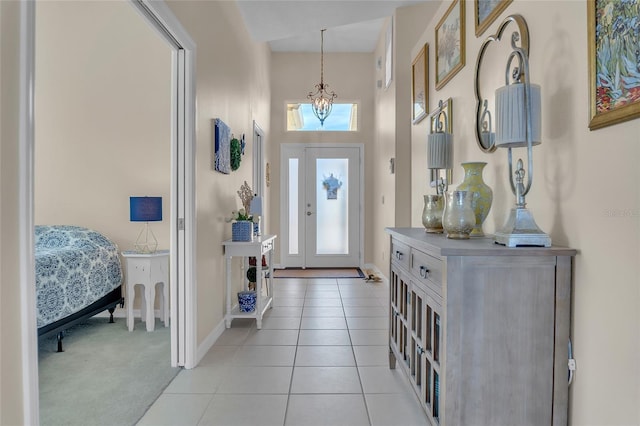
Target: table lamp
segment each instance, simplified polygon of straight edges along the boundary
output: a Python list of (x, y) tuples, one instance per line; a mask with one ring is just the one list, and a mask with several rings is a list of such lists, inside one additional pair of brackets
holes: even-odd
[(158, 246), (158, 242), (149, 225), (149, 222), (158, 221), (162, 221), (162, 197), (151, 197), (146, 196), (142, 197), (130, 197), (130, 221), (135, 222), (145, 222), (145, 225), (139, 233), (134, 246), (138, 253), (155, 253)]
[(254, 195), (250, 203), (249, 214), (254, 217), (254, 233), (257, 237), (261, 235), (260, 222), (262, 214), (262, 197)]
[[(541, 143), (541, 99), (540, 86), (530, 83), (528, 54), (516, 44), (519, 39), (518, 33), (514, 32), (511, 39), (512, 51), (508, 59), (505, 74), (506, 85), (496, 90), (496, 126), (495, 143), (498, 148), (507, 148), (510, 184), (512, 191), (516, 197), (516, 203), (502, 229), (495, 233), (495, 242), (509, 247), (526, 246), (551, 246), (551, 238), (538, 227), (531, 212), (526, 208), (525, 196), (531, 188), (533, 177), (533, 164), (532, 147)], [(526, 171), (522, 159), (518, 159), (515, 172), (513, 171), (512, 148), (526, 147), (528, 160)], [(509, 85), (509, 73), (511, 69), (513, 82)], [(516, 58), (518, 62), (512, 71), (512, 62)]]

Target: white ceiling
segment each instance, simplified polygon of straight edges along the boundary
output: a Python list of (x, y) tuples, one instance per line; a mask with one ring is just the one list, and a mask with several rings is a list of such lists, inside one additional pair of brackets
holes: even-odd
[(272, 52), (320, 52), (320, 29), (327, 28), (324, 37), (324, 52), (374, 52), (385, 18), (391, 16), (396, 8), (435, 0), (350, 0), (346, 1), (336, 0), (238, 0), (237, 2), (246, 25), (253, 39), (258, 42), (269, 42)]

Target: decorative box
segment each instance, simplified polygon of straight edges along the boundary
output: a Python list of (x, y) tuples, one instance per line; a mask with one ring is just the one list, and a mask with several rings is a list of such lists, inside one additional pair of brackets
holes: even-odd
[(252, 241), (253, 231), (253, 223), (250, 221), (238, 221), (232, 223), (232, 241)]
[(238, 291), (239, 312), (252, 312), (255, 310), (256, 302), (256, 291), (243, 291), (239, 292)]

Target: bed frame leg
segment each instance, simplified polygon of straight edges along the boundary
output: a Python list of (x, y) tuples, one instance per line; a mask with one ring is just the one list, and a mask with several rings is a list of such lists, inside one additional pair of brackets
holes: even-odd
[(58, 345), (57, 352), (63, 352), (62, 341), (64, 337), (64, 335), (63, 331), (60, 331), (57, 335), (57, 343)]
[(109, 323), (114, 323), (114, 318), (113, 314), (115, 310), (115, 307), (111, 307), (113, 308), (109, 308), (108, 310), (110, 314), (110, 316)]

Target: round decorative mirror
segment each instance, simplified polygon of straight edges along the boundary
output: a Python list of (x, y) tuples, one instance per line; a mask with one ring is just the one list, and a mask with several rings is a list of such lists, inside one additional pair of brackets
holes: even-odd
[[(476, 111), (475, 132), (478, 145), (483, 152), (490, 153), (495, 151), (495, 90), (505, 85), (504, 67), (511, 52), (513, 42), (522, 49), (529, 56), (529, 33), (527, 24), (522, 16), (515, 14), (507, 17), (500, 25), (496, 33), (486, 38), (480, 48), (476, 62), (474, 80), (474, 88), (476, 100)], [(505, 42), (500, 43), (507, 27), (511, 27), (510, 36)], [(482, 63), (489, 65), (487, 69), (481, 73)], [(500, 71), (496, 71), (497, 65)]]

